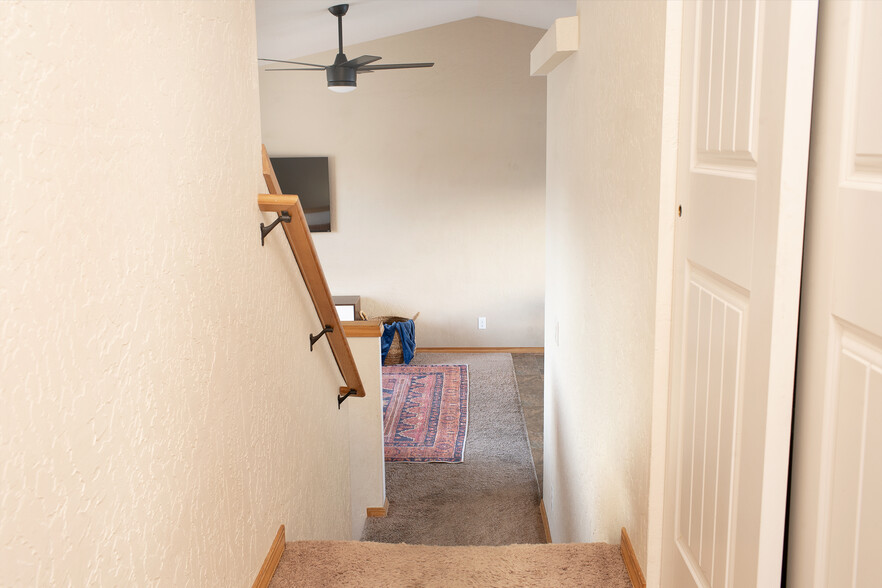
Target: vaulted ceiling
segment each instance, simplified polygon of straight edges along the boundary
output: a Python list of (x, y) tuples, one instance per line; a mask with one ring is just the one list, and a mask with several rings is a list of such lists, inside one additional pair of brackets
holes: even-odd
[[(346, 46), (463, 19), (480, 16), (546, 29), (559, 17), (576, 15), (576, 0), (351, 0), (349, 12), (344, 18), (344, 42)], [(304, 56), (336, 48), (337, 30), (336, 19), (326, 10), (337, 0), (256, 0), (258, 53), (260, 57), (290, 59)]]

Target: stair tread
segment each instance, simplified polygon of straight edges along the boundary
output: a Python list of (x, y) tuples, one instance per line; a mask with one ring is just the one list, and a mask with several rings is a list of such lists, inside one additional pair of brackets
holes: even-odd
[(290, 588), (304, 586), (483, 586), (568, 586), (616, 588), (630, 588), (631, 584), (618, 546), (604, 543), (564, 544), (540, 544), (497, 546), (434, 546), (346, 541), (296, 541), (288, 543), (269, 588)]

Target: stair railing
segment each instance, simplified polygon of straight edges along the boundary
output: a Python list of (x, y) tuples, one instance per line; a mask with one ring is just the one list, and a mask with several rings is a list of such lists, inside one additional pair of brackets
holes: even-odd
[(322, 332), (314, 336), (310, 334), (310, 348), (316, 343), (323, 333), (326, 337), (339, 370), (345, 382), (345, 386), (340, 387), (338, 395), (338, 406), (351, 395), (362, 397), (366, 394), (346, 337), (341, 326), (326, 279), (320, 264), (298, 196), (282, 194), (273, 168), (264, 145), (262, 151), (262, 162), (263, 174), (269, 194), (258, 194), (258, 206), (261, 211), (278, 213), (278, 218), (274, 223), (281, 224), (311, 298), (314, 307), (323, 327)]

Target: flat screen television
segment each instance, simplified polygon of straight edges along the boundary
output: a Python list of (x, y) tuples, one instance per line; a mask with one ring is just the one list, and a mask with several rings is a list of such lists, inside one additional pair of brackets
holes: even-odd
[(311, 232), (331, 232), (331, 212), (328, 157), (271, 157), (271, 162), (283, 194), (289, 194), (298, 196)]

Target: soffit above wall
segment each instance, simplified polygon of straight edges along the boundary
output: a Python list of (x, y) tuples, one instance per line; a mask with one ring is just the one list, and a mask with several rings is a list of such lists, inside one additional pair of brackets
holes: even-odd
[[(555, 19), (576, 14), (576, 0), (350, 0), (350, 9), (344, 20), (344, 42), (345, 46), (478, 16), (546, 29), (552, 26)], [(256, 0), (258, 54), (262, 57), (289, 59), (309, 55), (336, 48), (337, 22), (326, 9), (339, 0)]]
[(552, 71), (570, 55), (578, 50), (579, 40), (579, 28), (578, 15), (564, 18), (557, 19), (554, 24), (546, 33), (531, 53), (531, 76), (546, 75)]

